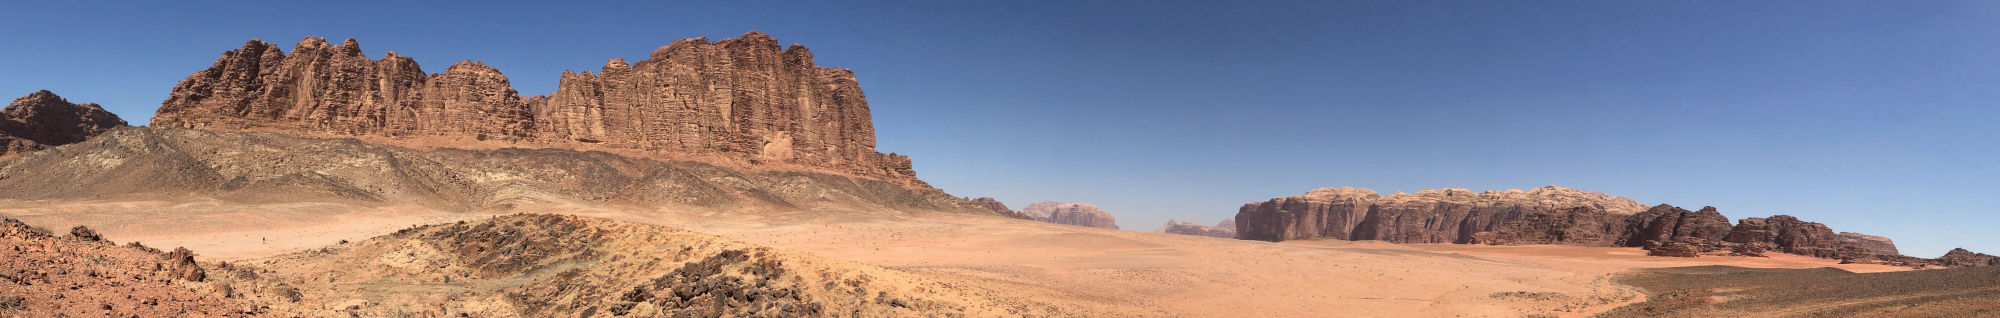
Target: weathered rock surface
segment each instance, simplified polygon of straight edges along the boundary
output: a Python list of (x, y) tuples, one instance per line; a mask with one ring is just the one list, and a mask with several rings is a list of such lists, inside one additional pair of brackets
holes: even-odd
[(1175, 220), (1171, 220), (1156, 231), (1163, 233), (1200, 236), (1205, 236), (1223, 238), (1235, 238), (1236, 233), (1234, 223), (1232, 219), (1224, 219), (1214, 226), (1203, 225), (1191, 222)]
[(1595, 246), (1609, 246), (1614, 244), (1624, 230), (1627, 216), (1612, 214), (1591, 206), (1578, 206), (1570, 208), (1531, 214), (1523, 218), (1507, 221), (1499, 228), (1493, 231), (1476, 233), (1471, 243), (1498, 244), (1549, 244)]
[(2000, 256), (1972, 252), (1963, 248), (1956, 248), (1931, 262), (1935, 265), (1949, 267), (1993, 266), (2000, 266)]
[(1111, 214), (1088, 203), (1066, 203), (1051, 201), (1041, 201), (1022, 208), (1021, 213), (1040, 221), (1063, 224), (1113, 229), (1118, 229), (1114, 218)]
[(985, 214), (987, 210), (936, 189), (909, 187), (888, 181), (826, 173), (786, 170), (742, 170), (692, 161), (667, 161), (561, 149), (421, 150), (342, 139), (307, 138), (288, 134), (228, 132), (172, 128), (122, 127), (75, 144), (56, 147), (19, 159), (0, 162), (0, 199), (152, 199), (170, 197), (210, 197), (241, 202), (292, 202), (309, 201), (415, 205), (455, 211), (500, 210), (543, 204), (605, 204), (722, 211), (844, 210), (849, 211), (940, 211)]
[(1238, 236), (1243, 239), (1275, 241), (1326, 237), (1353, 240), (1379, 240), (1403, 243), (1468, 243), (1475, 233), (1495, 230), (1504, 223), (1534, 213), (1586, 206), (1597, 208), (1613, 214), (1632, 214), (1645, 207), (1627, 198), (1555, 186), (1549, 186), (1528, 191), (1516, 190), (1474, 192), (1463, 189), (1424, 190), (1413, 194), (1399, 193), (1383, 196), (1372, 190), (1357, 188), (1322, 188), (1300, 195), (1244, 204), (1236, 216)]
[(1877, 254), (1900, 255), (1900, 253), (1890, 238), (1851, 232), (1841, 232), (1835, 235), (1841, 243), (1862, 248)]
[(1669, 205), (1662, 204), (1627, 218), (1624, 236), (1615, 243), (1616, 246), (1638, 247), (1645, 246), (1650, 242), (1661, 244), (1672, 242), (1682, 242), (1704, 252), (1721, 248), (1713, 243), (1722, 242), (1732, 230), (1728, 218), (1719, 213), (1714, 207), (1705, 207), (1698, 211), (1690, 211)]
[(94, 103), (74, 104), (45, 89), (16, 99), (0, 110), (0, 160), (55, 146), (76, 143), (115, 127), (127, 126), (126, 122)]
[(1022, 213), (1013, 210), (1007, 207), (1004, 203), (1000, 202), (993, 198), (989, 197), (982, 197), (967, 200), (972, 204), (981, 206), (990, 210), (997, 214), (1013, 218), (1027, 220), (1034, 220), (1034, 218)]
[(1789, 215), (1778, 215), (1767, 218), (1747, 218), (1739, 221), (1725, 237), (1724, 241), (1731, 243), (1756, 245), (1771, 250), (1794, 254), (1831, 258), (1840, 257), (1842, 244), (1835, 236), (1834, 232), (1824, 224), (1803, 221)]
[(521, 97), (498, 70), (478, 62), (462, 61), (440, 73), (428, 74), (412, 59), (391, 52), (378, 59), (369, 59), (353, 38), (335, 46), (316, 36), (303, 39), (288, 54), (272, 44), (254, 39), (179, 83), (154, 117), (153, 126), (230, 131), (261, 130), (335, 136), (375, 136), (414, 143), (426, 139), (489, 141), (521, 146), (634, 151), (676, 158), (800, 166), (917, 185), (908, 156), (878, 153), (868, 104), (851, 70), (816, 66), (811, 51), (795, 44), (785, 49), (765, 33), (754, 32), (716, 42), (701, 38), (678, 40), (633, 63), (613, 58), (597, 72), (564, 72), (556, 91), (547, 96)]

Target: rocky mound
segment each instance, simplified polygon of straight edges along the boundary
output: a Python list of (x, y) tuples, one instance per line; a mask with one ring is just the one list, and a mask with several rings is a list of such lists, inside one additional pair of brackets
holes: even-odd
[(272, 258), (257, 265), (272, 271), (269, 275), (297, 279), (298, 308), (316, 308), (326, 304), (362, 316), (530, 316), (747, 317), (951, 317), (1038, 314), (1024, 304), (1008, 308), (944, 284), (918, 279), (897, 271), (751, 245), (665, 227), (571, 216), (513, 215), (472, 222), (423, 226), (360, 242)]
[(1012, 218), (1027, 220), (1034, 220), (1034, 218), (1026, 214), (1012, 210), (1003, 203), (991, 197), (979, 197), (981, 198), (968, 199), (970, 203), (987, 208), (997, 214)]
[(509, 145), (582, 149), (617, 149), (682, 158), (799, 166), (917, 185), (908, 157), (877, 152), (870, 110), (852, 70), (816, 66), (811, 51), (796, 44), (782, 50), (777, 41), (764, 33), (754, 32), (716, 42), (701, 38), (679, 40), (653, 51), (647, 58), (630, 64), (620, 57), (609, 60), (598, 72), (565, 72), (553, 95), (521, 97), (498, 70), (477, 62), (461, 61), (441, 73), (427, 74), (413, 59), (390, 52), (378, 59), (369, 59), (353, 38), (335, 46), (316, 36), (303, 39), (288, 53), (267, 42), (252, 40), (177, 84), (152, 121), (153, 126), (232, 131), (262, 130), (338, 136), (374, 136), (409, 145), (435, 139), (447, 142), (491, 141)]
[(1379, 240), (1402, 243), (1467, 243), (1475, 233), (1494, 230), (1504, 222), (1535, 213), (1587, 206), (1622, 215), (1635, 213), (1646, 208), (1632, 200), (1600, 193), (1553, 186), (1526, 191), (1518, 190), (1474, 192), (1464, 189), (1423, 190), (1413, 194), (1399, 193), (1383, 196), (1372, 190), (1356, 188), (1322, 188), (1300, 195), (1244, 204), (1236, 216), (1238, 237), (1245, 239), (1272, 241), (1315, 238), (1331, 238), (1353, 240)]
[(52, 148), (34, 156), (0, 163), (0, 199), (153, 198), (168, 196), (207, 196), (246, 202), (353, 202), (426, 206), (450, 210), (506, 209), (522, 205), (584, 203), (725, 211), (762, 211), (832, 209), (859, 211), (943, 211), (985, 214), (986, 210), (932, 188), (908, 188), (892, 182), (833, 174), (779, 170), (732, 169), (696, 162), (667, 162), (605, 153), (552, 149), (420, 150), (341, 139), (320, 139), (269, 133), (234, 133), (187, 129), (131, 127), (117, 129), (81, 143)]
[(1051, 201), (1044, 201), (1035, 203), (1023, 208), (1020, 212), (1036, 220), (1053, 223), (1111, 229), (1118, 229), (1114, 218), (1111, 214), (1088, 203), (1066, 203)]
[(127, 126), (126, 122), (94, 103), (74, 104), (46, 89), (16, 99), (0, 110), (0, 159), (6, 159), (49, 147), (75, 143), (115, 127)]
[(1836, 239), (1844, 244), (1865, 249), (1875, 254), (1900, 255), (1900, 254), (1893, 241), (1886, 237), (1849, 232), (1841, 232), (1836, 234)]
[(1613, 246), (1638, 247), (1656, 247), (1677, 242), (1703, 252), (1713, 251), (1716, 247), (1714, 243), (1722, 241), (1733, 231), (1728, 219), (1713, 207), (1705, 207), (1698, 211), (1690, 211), (1669, 205), (1661, 204), (1645, 211), (1628, 217), (1621, 237)]
[(40, 316), (173, 317), (177, 316), (240, 317), (269, 313), (252, 302), (239, 298), (225, 287), (207, 282), (206, 271), (194, 261), (192, 252), (182, 249), (164, 253), (135, 243), (123, 247), (105, 240), (86, 227), (73, 228), (68, 236), (58, 236), (12, 219), (0, 218), (0, 316), (13, 317)]
[(1235, 226), (1232, 219), (1224, 219), (1214, 226), (1201, 225), (1191, 222), (1175, 220), (1171, 220), (1156, 231), (1163, 233), (1200, 236), (1205, 236), (1223, 238), (1236, 238)]

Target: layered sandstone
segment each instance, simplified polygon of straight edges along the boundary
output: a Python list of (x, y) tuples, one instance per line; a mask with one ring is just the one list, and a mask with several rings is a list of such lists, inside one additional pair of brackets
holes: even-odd
[(0, 110), (0, 160), (55, 146), (80, 142), (89, 137), (97, 135), (112, 128), (126, 126), (126, 122), (94, 103), (75, 104), (47, 90), (41, 90), (16, 99)]
[(1040, 221), (1063, 224), (1112, 229), (1118, 229), (1114, 218), (1111, 214), (1088, 203), (1067, 203), (1051, 201), (1045, 201), (1032, 204), (1023, 208), (1020, 212)]
[(1632, 200), (1600, 193), (1554, 186), (1549, 186), (1526, 191), (1518, 190), (1473, 192), (1465, 189), (1422, 190), (1416, 193), (1399, 193), (1383, 196), (1372, 190), (1357, 188), (1321, 188), (1302, 195), (1244, 204), (1236, 216), (1238, 237), (1244, 239), (1274, 241), (1314, 238), (1332, 238), (1352, 240), (1379, 240), (1403, 243), (1468, 243), (1475, 233), (1495, 230), (1505, 222), (1535, 213), (1586, 206), (1622, 215), (1635, 213), (1646, 208)]
[(1836, 239), (1844, 244), (1859, 247), (1878, 254), (1901, 255), (1892, 240), (1886, 237), (1850, 232), (1841, 232), (1836, 234)]
[(1162, 233), (1186, 235), (1215, 237), (1220, 238), (1235, 238), (1236, 234), (1234, 223), (1232, 219), (1224, 219), (1214, 226), (1203, 225), (1187, 221), (1171, 220), (1156, 231)]
[(521, 97), (498, 70), (478, 62), (462, 61), (440, 73), (428, 74), (412, 59), (392, 52), (370, 60), (353, 38), (336, 45), (314, 36), (300, 41), (288, 54), (271, 43), (255, 40), (225, 54), (216, 63), (180, 82), (152, 119), (155, 126), (231, 131), (264, 130), (322, 135), (383, 137), (412, 143), (427, 139), (492, 141), (518, 146), (626, 150), (665, 156), (763, 164), (793, 165), (918, 185), (908, 157), (877, 152), (869, 106), (851, 70), (816, 66), (811, 51), (795, 44), (785, 49), (765, 33), (754, 32), (716, 42), (701, 38), (678, 40), (634, 63), (612, 58), (598, 72), (564, 72), (556, 91), (546, 96)]
[(1683, 242), (1704, 252), (1717, 249), (1715, 243), (1723, 241), (1731, 232), (1733, 228), (1728, 219), (1713, 207), (1705, 207), (1698, 211), (1690, 211), (1669, 205), (1661, 204), (1645, 211), (1631, 216), (1627, 220), (1623, 235), (1614, 246), (1639, 247), (1653, 247), (1675, 242)]
[(1532, 214), (1522, 218), (1506, 222), (1499, 228), (1493, 231), (1476, 233), (1471, 243), (1500, 244), (1549, 244), (1595, 246), (1610, 246), (1616, 242), (1626, 226), (1626, 216), (1611, 214), (1595, 207), (1587, 206), (1579, 206), (1571, 208)]

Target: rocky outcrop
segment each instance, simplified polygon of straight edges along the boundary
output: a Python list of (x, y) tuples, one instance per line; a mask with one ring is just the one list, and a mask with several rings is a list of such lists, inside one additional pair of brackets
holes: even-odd
[(1332, 238), (1354, 240), (1379, 240), (1403, 243), (1468, 243), (1475, 233), (1495, 230), (1505, 223), (1535, 213), (1586, 206), (1621, 215), (1636, 213), (1645, 207), (1629, 199), (1556, 186), (1549, 186), (1528, 191), (1516, 190), (1474, 192), (1463, 189), (1424, 190), (1413, 194), (1399, 193), (1383, 196), (1372, 190), (1357, 188), (1321, 188), (1302, 195), (1248, 203), (1241, 207), (1236, 216), (1238, 236), (1243, 239), (1274, 241), (1315, 238)]
[(1779, 215), (1766, 218), (1747, 218), (1739, 221), (1725, 237), (1724, 242), (1754, 245), (1768, 249), (1793, 254), (1832, 258), (1840, 256), (1842, 244), (1835, 236), (1834, 232), (1824, 224), (1803, 221), (1789, 215)]
[(1570, 208), (1540, 213), (1534, 213), (1522, 218), (1505, 222), (1497, 230), (1477, 233), (1470, 243), (1479, 244), (1548, 244), (1594, 246), (1610, 246), (1616, 242), (1626, 226), (1624, 221), (1628, 216), (1612, 214), (1591, 206), (1579, 206)]
[(1698, 211), (1690, 211), (1669, 205), (1662, 204), (1627, 218), (1624, 234), (1614, 245), (1630, 247), (1659, 246), (1672, 242), (1681, 242), (1704, 252), (1722, 248), (1717, 244), (1730, 234), (1732, 228), (1727, 217), (1723, 216), (1713, 207), (1705, 207)]
[(126, 122), (96, 104), (74, 104), (45, 89), (16, 99), (0, 110), (0, 160), (55, 146), (76, 143), (115, 127), (127, 126)]
[(1901, 255), (1892, 240), (1886, 237), (1849, 232), (1841, 232), (1836, 234), (1836, 239), (1846, 245), (1862, 248), (1876, 254)]
[(996, 214), (1012, 218), (1027, 220), (1034, 220), (1034, 218), (1022, 213), (1012, 210), (1002, 203), (991, 197), (982, 197), (978, 198), (968, 199), (968, 202), (985, 208), (992, 211)]
[(1027, 215), (1036, 220), (1053, 223), (1112, 229), (1118, 229), (1114, 218), (1111, 214), (1088, 203), (1066, 203), (1051, 201), (1044, 201), (1035, 203), (1023, 208), (1020, 213)]
[(1214, 226), (1208, 226), (1185, 221), (1171, 220), (1156, 231), (1163, 233), (1200, 236), (1205, 236), (1221, 238), (1235, 238), (1236, 233), (1234, 223), (1232, 219), (1225, 219)]
[(385, 137), (401, 143), (483, 141), (517, 146), (620, 150), (678, 158), (805, 167), (918, 185), (908, 157), (877, 152), (869, 106), (851, 70), (816, 66), (811, 51), (795, 44), (785, 49), (765, 33), (754, 32), (716, 42), (701, 38), (678, 40), (633, 63), (611, 58), (598, 72), (564, 72), (555, 92), (547, 96), (521, 97), (498, 70), (478, 62), (462, 61), (440, 73), (428, 74), (412, 59), (392, 52), (370, 60), (353, 38), (336, 45), (316, 37), (304, 38), (288, 54), (269, 42), (252, 40), (179, 83), (154, 117), (153, 126), (230, 131), (263, 130), (320, 135)]
[(2000, 256), (1972, 252), (1963, 248), (1955, 248), (1939, 258), (1932, 260), (1932, 264), (1939, 266), (1950, 267), (1993, 266), (2000, 266)]
[(359, 141), (351, 138), (321, 139), (274, 133), (223, 132), (180, 128), (121, 127), (84, 141), (13, 160), (0, 161), (0, 199), (22, 200), (85, 199), (154, 199), (164, 197), (209, 197), (238, 202), (347, 202), (368, 205), (413, 205), (453, 211), (504, 210), (543, 204), (608, 204), (711, 211), (787, 211), (810, 210), (872, 211), (930, 211), (986, 214), (988, 210), (933, 188), (914, 188), (883, 180), (817, 172), (770, 169), (739, 169), (692, 161), (666, 161), (563, 149), (421, 150)]

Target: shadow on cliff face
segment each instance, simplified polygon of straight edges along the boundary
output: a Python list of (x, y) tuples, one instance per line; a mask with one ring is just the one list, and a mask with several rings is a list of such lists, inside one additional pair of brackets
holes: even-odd
[(964, 200), (930, 188), (910, 188), (893, 182), (813, 172), (735, 169), (694, 162), (665, 162), (606, 153), (555, 149), (441, 150), (429, 151), (365, 143), (352, 139), (316, 139), (269, 133), (233, 133), (198, 130), (133, 127), (117, 129), (81, 143), (61, 147), (0, 165), (0, 198), (17, 199), (140, 198), (195, 195), (247, 202), (286, 202), (319, 201), (417, 205), (453, 211), (503, 210), (522, 205), (581, 203), (730, 211), (778, 211), (820, 209), (864, 211), (935, 211), (991, 213)]

